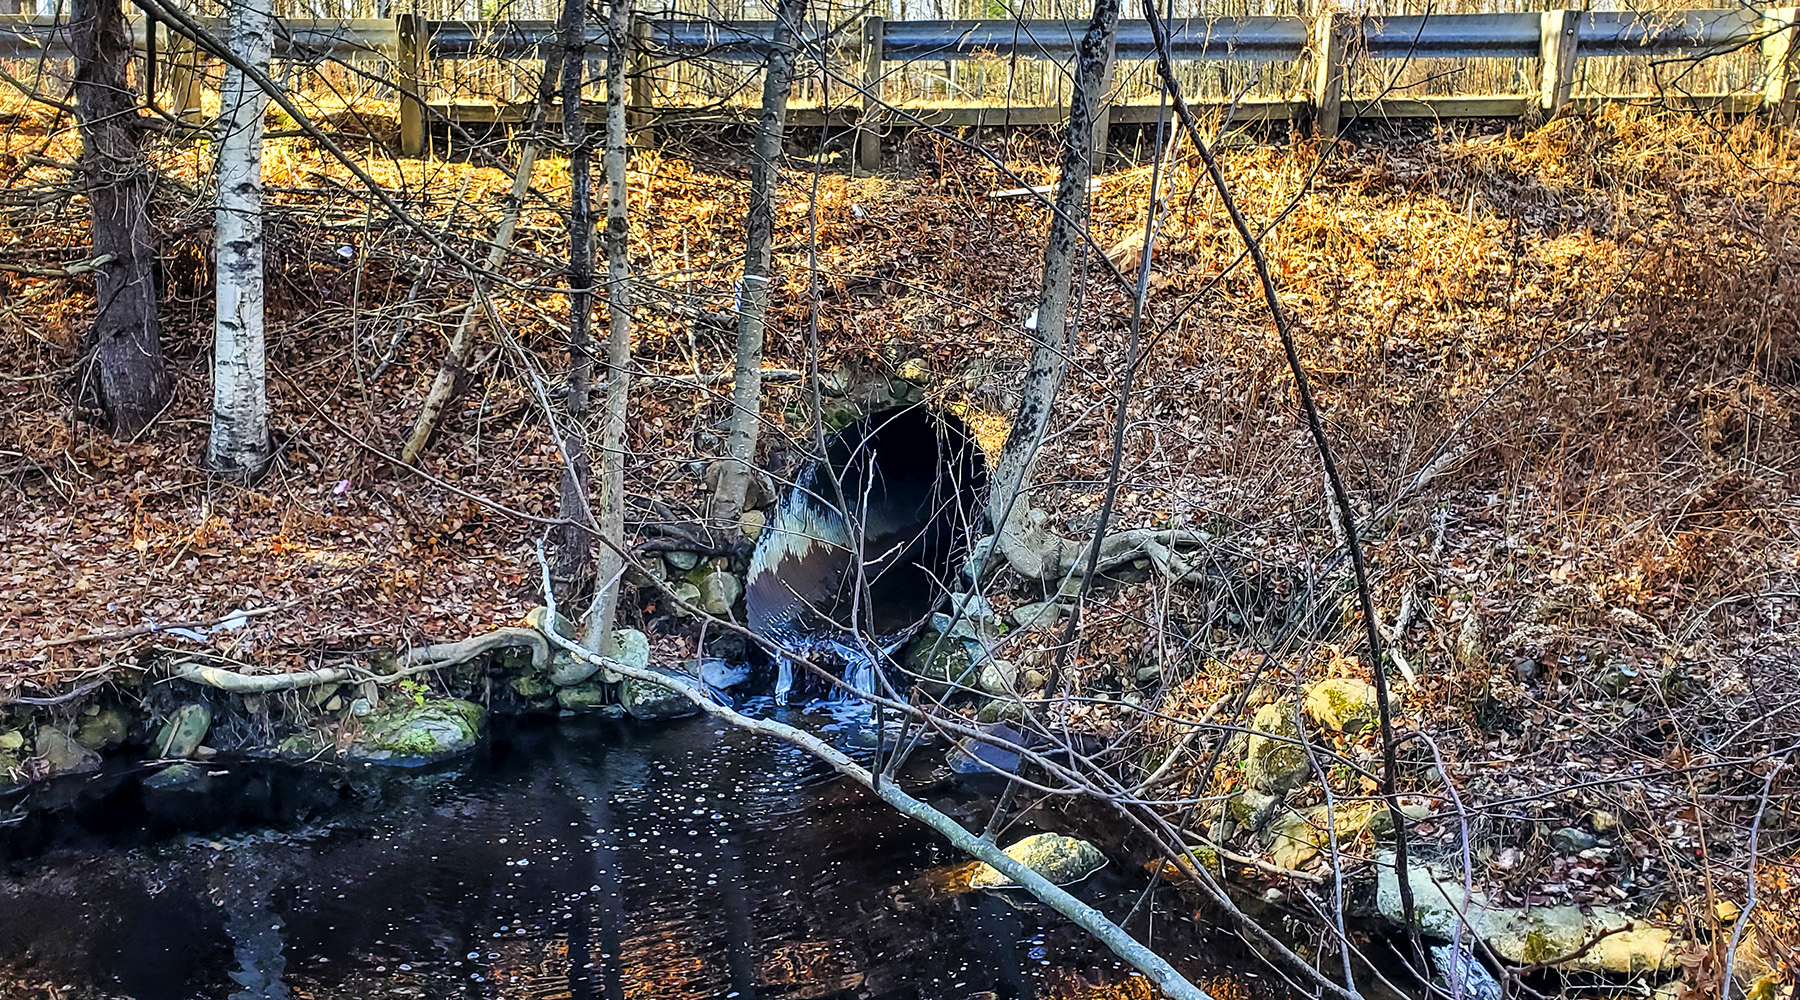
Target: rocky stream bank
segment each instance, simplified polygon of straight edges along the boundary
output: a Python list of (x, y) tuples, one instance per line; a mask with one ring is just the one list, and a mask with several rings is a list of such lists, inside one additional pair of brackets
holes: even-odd
[[(359, 676), (250, 675), (160, 658), (58, 705), (14, 704), (0, 719), (0, 768), (17, 791), (32, 782), (94, 772), (109, 755), (162, 762), (145, 784), (178, 787), (201, 779), (204, 762), (221, 755), (346, 764), (420, 766), (455, 758), (476, 748), (493, 717), (585, 716), (659, 722), (694, 714), (681, 688), (723, 691), (746, 683), (750, 670), (715, 657), (654, 664), (650, 637), (629, 628), (616, 633), (608, 654), (618, 663), (658, 672), (667, 682), (658, 685), (573, 660), (543, 638), (551, 618), (540, 609), (519, 625), (464, 643), (379, 656)], [(1188, 844), (1193, 861), (1234, 882), (1247, 899), (1284, 900), (1283, 878), (1303, 889), (1342, 876), (1352, 921), (1363, 930), (1404, 925), (1392, 852), (1394, 825), (1390, 812), (1373, 798), (1318, 802), (1319, 748), (1342, 748), (1376, 725), (1375, 688), (1356, 677), (1329, 677), (1290, 697), (1268, 693), (1222, 766), (1239, 770), (1243, 781)], [(1670, 977), (1687, 942), (1626, 908), (1606, 906), (1513, 906), (1467, 887), (1455, 852), (1432, 851), (1422, 860), (1416, 851), (1408, 873), (1420, 931), (1492, 967), (1657, 983)], [(950, 777), (993, 794), (995, 776), (1026, 771), (1029, 727), (1022, 721), (1046, 681), (1026, 652), (1019, 637), (1056, 627), (1068, 609), (1055, 601), (1021, 605), (999, 616), (983, 598), (958, 597), (901, 654), (925, 694), (967, 707), (982, 734), (933, 751)], [(1053, 812), (1038, 826), (1060, 824), (1089, 841), (1048, 833), (1018, 841), (1007, 852), (1059, 884), (1079, 881), (1114, 857), (1158, 871), (1167, 870), (1103, 817)], [(743, 588), (727, 567), (690, 552), (665, 555), (668, 570), (697, 578), (693, 603), (729, 616)], [(1591, 856), (1613, 845), (1603, 816), (1553, 832), (1557, 849), (1570, 857)], [(1421, 793), (1399, 803), (1408, 824), (1429, 822), (1442, 808), (1442, 798)], [(1765, 975), (1751, 941), (1742, 967), (1749, 986)], [(970, 873), (973, 888), (1001, 888), (1005, 879), (990, 870)], [(1227, 842), (1258, 845), (1254, 857), (1226, 848)]]

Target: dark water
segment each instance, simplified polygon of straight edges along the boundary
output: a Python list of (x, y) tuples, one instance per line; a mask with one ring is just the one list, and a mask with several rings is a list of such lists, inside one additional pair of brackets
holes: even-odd
[[(312, 769), (245, 761), (215, 763), (168, 787), (145, 787), (136, 767), (35, 790), (36, 801), (0, 800), (0, 942), (0, 997), (183, 999), (197, 998), (910, 998), (1151, 997), (1146, 984), (1060, 917), (1027, 901), (945, 888), (962, 859), (933, 836), (793, 749), (698, 720), (658, 725), (582, 720), (502, 728), (482, 750), (447, 771)], [(1202, 940), (1163, 913), (1158, 944), (1221, 994), (1281, 996), (1253, 973), (1222, 976), (1223, 943)], [(1077, 894), (1118, 916), (1136, 899), (1144, 879), (1114, 867), (1082, 883)], [(982, 801), (947, 789), (932, 798), (973, 824), (986, 817)]]

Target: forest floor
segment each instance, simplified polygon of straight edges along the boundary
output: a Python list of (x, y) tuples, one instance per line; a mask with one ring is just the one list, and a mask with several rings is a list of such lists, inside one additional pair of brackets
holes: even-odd
[[(1265, 243), (1369, 539), (1379, 607), (1419, 681), (1407, 689), (1404, 725), (1429, 733), (1468, 805), (1487, 883), (1522, 903), (1630, 898), (1668, 918), (1711, 927), (1714, 903), (1741, 895), (1753, 848), (1765, 893), (1800, 892), (1795, 743), (1800, 707), (1800, 141), (1759, 124), (1616, 110), (1593, 120), (1368, 129), (1323, 160), (1312, 143), (1232, 142), (1222, 152), (1226, 172)], [(502, 168), (358, 153), (417, 226), (361, 201), (349, 172), (304, 140), (275, 140), (269, 154), (270, 389), (281, 450), (276, 469), (252, 490), (218, 484), (200, 470), (209, 410), (210, 216), (205, 157), (192, 146), (157, 147), (164, 338), (178, 387), (167, 413), (133, 441), (114, 441), (78, 413), (76, 347), (94, 307), (90, 280), (30, 273), (87, 259), (83, 202), (65, 186), (76, 143), (65, 121), (14, 123), (0, 140), (8, 188), (0, 260), (30, 265), (0, 275), (0, 700), (62, 694), (164, 647), (200, 650), (269, 671), (319, 666), (374, 649), (450, 640), (515, 622), (538, 601), (533, 545), (554, 515), (560, 466), (538, 394), (567, 364), (559, 273), (568, 176), (560, 158), (544, 162), (470, 379), (418, 471), (393, 462), (472, 285), (458, 259), (483, 255), (510, 179)], [(1194, 710), (1243, 685), (1268, 652), (1277, 691), (1329, 673), (1366, 673), (1341, 627), (1290, 628), (1296, 595), (1339, 578), (1317, 463), (1254, 278), (1193, 156), (1178, 149), (1167, 172), (1116, 524), (1205, 528), (1233, 582), (1222, 597), (1145, 584), (1113, 590), (1090, 612), (1072, 677), (1081, 694), (1136, 693), (1138, 670), (1154, 665), (1166, 711)], [(767, 364), (802, 369), (814, 335), (823, 372), (900, 378), (990, 433), (1004, 427), (1026, 348), (1048, 210), (1036, 200), (990, 194), (1051, 180), (1055, 151), (1030, 138), (991, 140), (985, 152), (922, 134), (905, 143), (903, 173), (856, 179), (794, 165), (777, 222), (780, 275)], [(729, 389), (681, 377), (728, 371), (745, 199), (742, 164), (702, 150), (634, 159), (632, 257), (640, 282), (629, 480), (633, 532), (699, 521), (699, 472), (721, 449)], [(1091, 530), (1105, 473), (1131, 303), (1122, 284), (1096, 265), (1084, 285), (1070, 375), (1040, 471), (1037, 504), (1070, 534)], [(1154, 176), (1147, 164), (1108, 170), (1096, 185), (1095, 243), (1130, 271)], [(805, 389), (779, 384), (768, 392), (772, 469), (805, 447)], [(1547, 830), (1598, 822), (1608, 816), (1610, 854), (1556, 857)], [(647, 591), (628, 613), (669, 656), (693, 652)], [(1094, 731), (1152, 743), (1171, 737), (1115, 705), (1088, 713)], [(1717, 954), (1693, 953), (1691, 982), (1716, 974)], [(1420, 835), (1450, 843), (1457, 824), (1440, 822)]]

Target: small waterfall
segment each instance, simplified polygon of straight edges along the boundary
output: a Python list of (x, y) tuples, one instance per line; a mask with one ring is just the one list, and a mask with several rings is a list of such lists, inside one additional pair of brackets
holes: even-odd
[[(871, 695), (879, 692), (879, 672), (882, 663), (898, 646), (881, 649), (872, 654), (867, 648), (832, 635), (817, 637), (799, 638), (783, 644), (783, 648), (829, 669), (834, 666), (846, 686), (861, 694)], [(773, 694), (776, 704), (787, 705), (795, 684), (795, 672), (793, 660), (788, 655), (776, 655), (777, 674)], [(820, 701), (828, 703), (855, 703), (864, 700), (833, 686)]]

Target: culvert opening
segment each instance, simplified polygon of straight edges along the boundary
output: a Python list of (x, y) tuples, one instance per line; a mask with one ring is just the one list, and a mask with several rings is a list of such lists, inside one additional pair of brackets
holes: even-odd
[(782, 498), (753, 551), (745, 594), (748, 623), (756, 634), (789, 647), (816, 648), (862, 635), (884, 646), (909, 633), (930, 611), (947, 586), (954, 587), (970, 542), (980, 527), (988, 476), (986, 461), (967, 426), (953, 415), (915, 406), (872, 413), (828, 438), (825, 456), (803, 468)]

